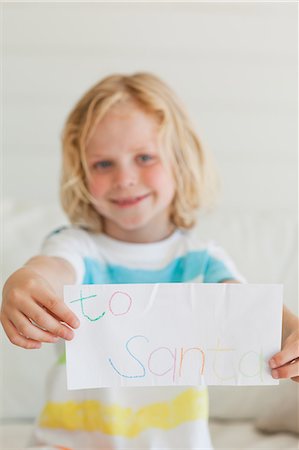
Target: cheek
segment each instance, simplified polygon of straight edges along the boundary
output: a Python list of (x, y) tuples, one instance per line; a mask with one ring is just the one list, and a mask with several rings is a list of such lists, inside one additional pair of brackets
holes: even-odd
[(165, 168), (161, 165), (159, 165), (154, 167), (147, 174), (147, 178), (148, 184), (149, 184), (154, 188), (165, 191), (163, 193), (174, 194), (175, 189), (175, 185), (174, 181), (173, 176), (169, 171), (165, 170)]
[(105, 194), (108, 189), (108, 184), (107, 179), (106, 181), (104, 177), (93, 177), (89, 180), (88, 185), (88, 189), (91, 195), (98, 197)]

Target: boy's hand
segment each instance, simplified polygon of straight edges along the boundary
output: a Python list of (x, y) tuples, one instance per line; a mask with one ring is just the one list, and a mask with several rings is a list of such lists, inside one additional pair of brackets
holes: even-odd
[(46, 342), (50, 343), (55, 342), (60, 338), (71, 340), (74, 336), (73, 331), (68, 327), (77, 328), (79, 325), (79, 321), (73, 313), (53, 291), (45, 279), (30, 268), (24, 267), (15, 272), (9, 277), (4, 286), (1, 313), (1, 323), (10, 341), (16, 345), (28, 349), (33, 349), (40, 348), (42, 342)]
[(293, 329), (283, 342), (282, 350), (276, 354), (270, 359), (269, 364), (272, 374), (273, 378), (287, 378), (291, 379), (296, 382), (299, 382), (299, 320), (293, 322)]

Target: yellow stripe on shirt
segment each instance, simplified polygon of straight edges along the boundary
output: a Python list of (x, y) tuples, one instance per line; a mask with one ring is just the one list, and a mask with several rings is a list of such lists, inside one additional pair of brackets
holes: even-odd
[(202, 419), (207, 421), (208, 415), (208, 401), (207, 390), (198, 390), (194, 388), (189, 388), (172, 400), (167, 402), (154, 403), (143, 407), (135, 412), (130, 408), (126, 408), (115, 404), (108, 406), (96, 400), (87, 400), (80, 402), (69, 401), (61, 403), (55, 402), (51, 402), (47, 403), (42, 413), (39, 424), (41, 427), (50, 428), (58, 428), (73, 431), (77, 430), (90, 431), (98, 431), (110, 435), (116, 435), (130, 438), (134, 438), (142, 432), (150, 428), (155, 428), (167, 430), (172, 429), (186, 422)]

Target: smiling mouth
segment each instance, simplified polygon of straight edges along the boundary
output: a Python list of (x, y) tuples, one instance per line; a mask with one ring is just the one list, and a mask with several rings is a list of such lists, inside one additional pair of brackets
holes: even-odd
[(151, 194), (145, 194), (145, 195), (133, 197), (126, 198), (120, 199), (112, 199), (111, 202), (116, 205), (120, 207), (129, 207), (135, 205), (139, 203), (149, 196)]

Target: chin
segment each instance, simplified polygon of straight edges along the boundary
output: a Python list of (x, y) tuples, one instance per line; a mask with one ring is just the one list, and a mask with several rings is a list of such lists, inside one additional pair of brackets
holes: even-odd
[(137, 231), (145, 227), (147, 222), (142, 219), (142, 220), (135, 219), (137, 220), (129, 221), (124, 221), (118, 224), (119, 227), (127, 231)]
[(135, 224), (126, 224), (122, 223), (119, 227), (126, 231), (138, 231), (144, 227), (146, 225), (137, 223)]

